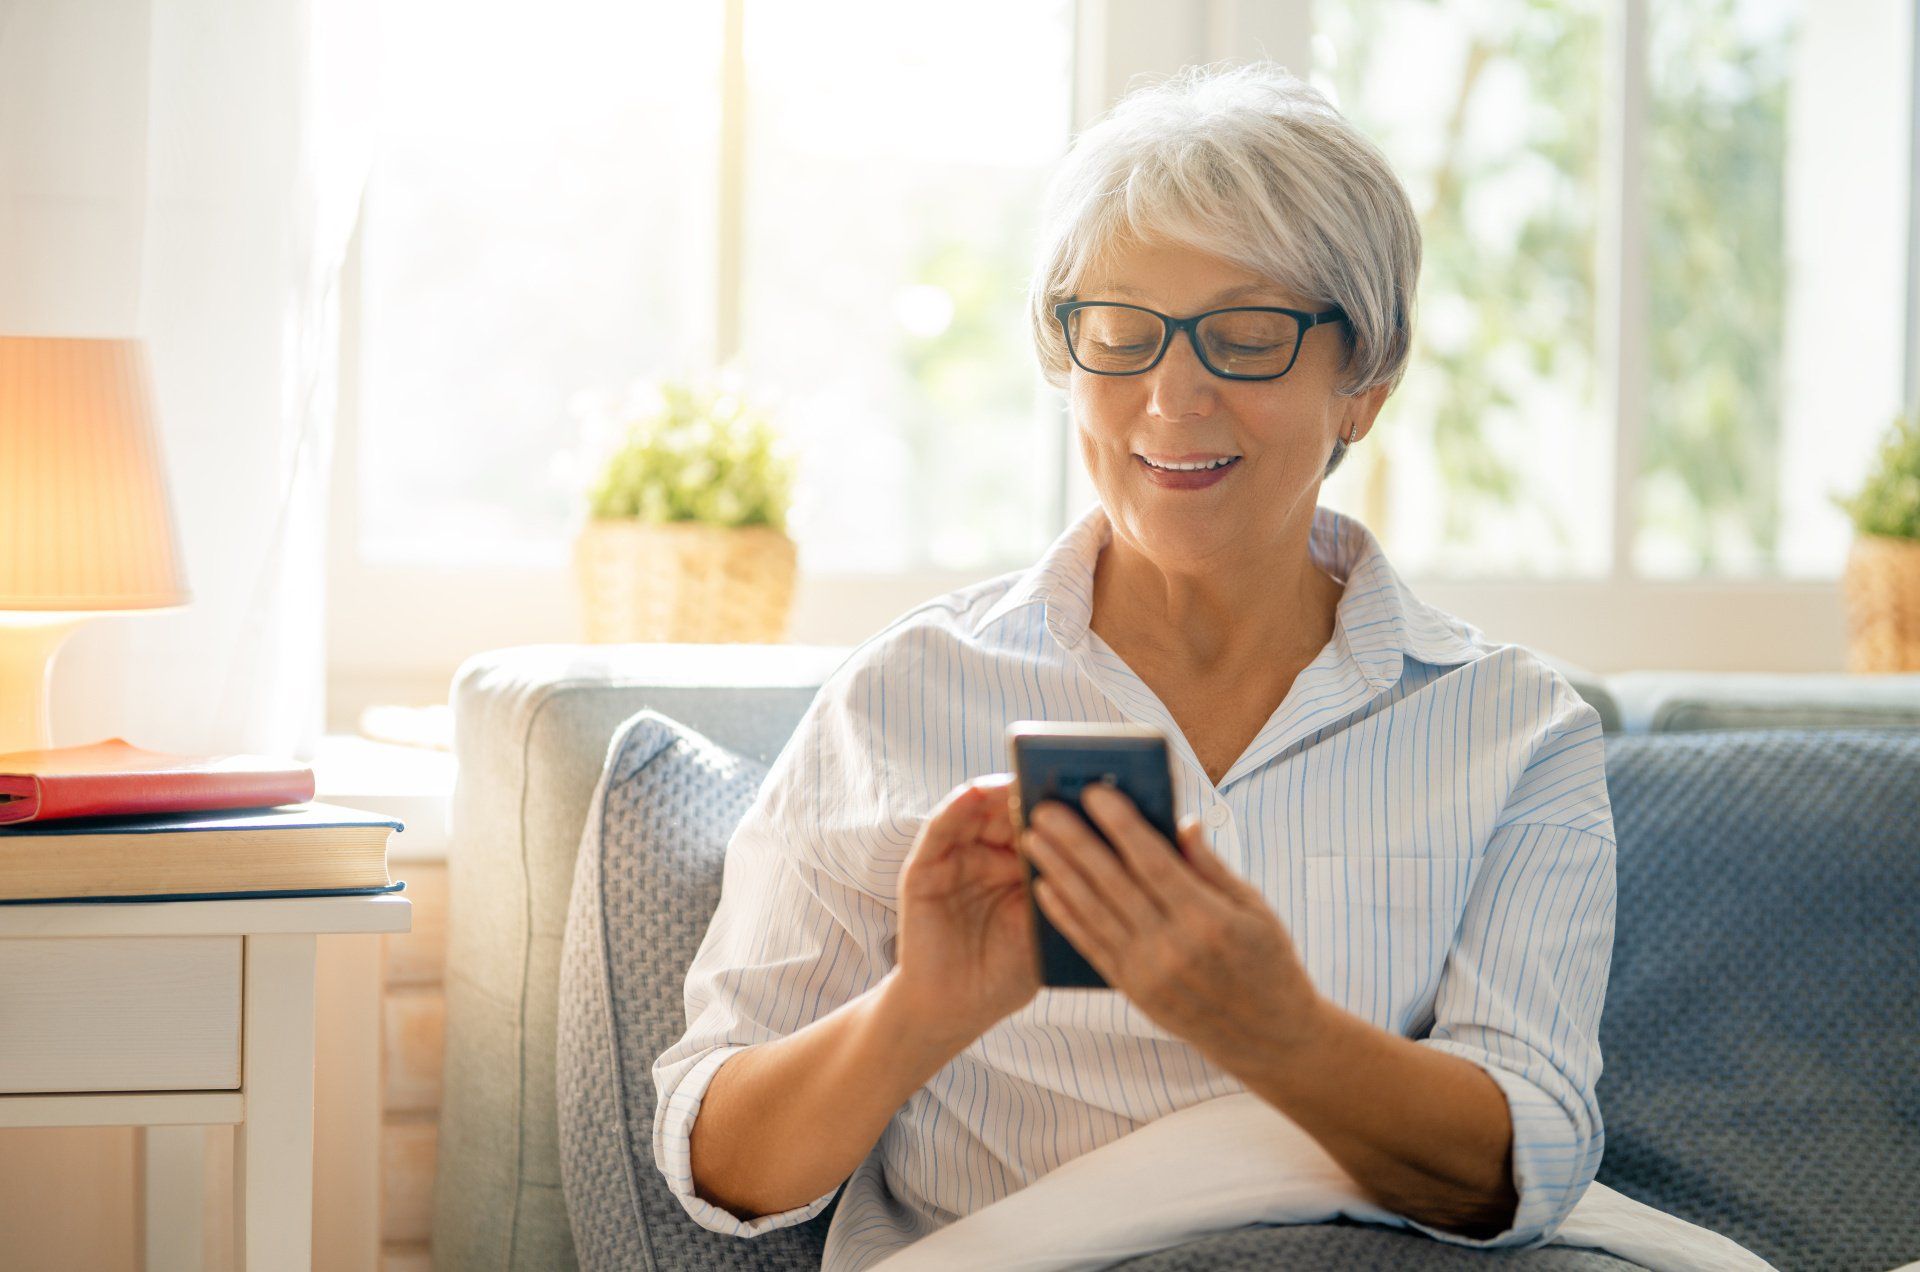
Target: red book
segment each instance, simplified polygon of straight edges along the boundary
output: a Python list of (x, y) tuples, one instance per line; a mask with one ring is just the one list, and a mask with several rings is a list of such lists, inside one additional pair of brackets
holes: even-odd
[(296, 762), (249, 755), (189, 757), (147, 751), (116, 738), (89, 745), (0, 754), (0, 824), (82, 817), (263, 807), (312, 801), (316, 790), (312, 768)]

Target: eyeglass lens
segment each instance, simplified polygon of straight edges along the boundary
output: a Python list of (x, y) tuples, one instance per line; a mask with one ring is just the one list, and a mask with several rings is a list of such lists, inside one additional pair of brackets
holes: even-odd
[[(1289, 367), (1300, 334), (1296, 320), (1287, 314), (1231, 309), (1203, 318), (1197, 330), (1205, 361), (1218, 371), (1240, 375), (1272, 375)], [(1084, 368), (1097, 372), (1120, 373), (1142, 370), (1153, 361), (1164, 339), (1165, 325), (1159, 316), (1141, 310), (1117, 306), (1093, 305), (1073, 311), (1068, 317), (1074, 355)]]

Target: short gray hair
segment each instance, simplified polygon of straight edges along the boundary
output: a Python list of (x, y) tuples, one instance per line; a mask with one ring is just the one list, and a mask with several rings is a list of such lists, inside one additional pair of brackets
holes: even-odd
[(1409, 359), (1421, 243), (1419, 226), (1407, 194), (1380, 150), (1307, 83), (1271, 61), (1191, 67), (1126, 95), (1107, 114), (1079, 134), (1047, 189), (1038, 260), (1028, 288), (1031, 327), (1043, 374), (1052, 387), (1065, 388), (1071, 364), (1052, 306), (1071, 297), (1091, 263), (1118, 240), (1179, 243), (1226, 258), (1310, 300), (1338, 303), (1349, 316), (1350, 355), (1340, 392), (1354, 395), (1382, 383), (1396, 387)]

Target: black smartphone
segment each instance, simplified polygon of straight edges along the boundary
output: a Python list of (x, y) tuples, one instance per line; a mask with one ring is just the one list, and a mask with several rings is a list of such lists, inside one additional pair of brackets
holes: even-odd
[[(1018, 821), (1024, 831), (1036, 806), (1045, 799), (1057, 799), (1077, 811), (1098, 836), (1100, 827), (1081, 805), (1081, 793), (1087, 785), (1104, 781), (1114, 784), (1134, 802), (1146, 820), (1177, 846), (1177, 822), (1169, 750), (1164, 734), (1146, 726), (1103, 723), (1068, 723), (1026, 720), (1013, 722), (1006, 730), (1012, 772), (1016, 778)], [(1034, 904), (1042, 984), (1049, 987), (1108, 988), (1105, 980)]]

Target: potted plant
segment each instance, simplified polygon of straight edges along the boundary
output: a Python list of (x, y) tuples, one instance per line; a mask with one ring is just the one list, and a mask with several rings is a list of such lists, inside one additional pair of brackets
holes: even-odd
[(796, 575), (797, 547), (784, 531), (796, 464), (762, 410), (734, 387), (669, 379), (659, 383), (624, 417), (624, 435), (607, 455), (588, 493), (588, 517), (576, 537), (574, 556), (588, 639), (597, 642), (779, 642), (785, 640)]
[(1849, 669), (1858, 672), (1920, 671), (1920, 417), (1896, 419), (1861, 489), (1849, 498), (1836, 496), (1836, 502), (1850, 514), (1856, 533), (1843, 578), (1849, 626)]

